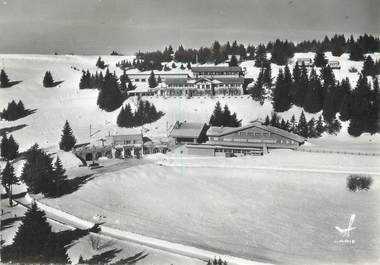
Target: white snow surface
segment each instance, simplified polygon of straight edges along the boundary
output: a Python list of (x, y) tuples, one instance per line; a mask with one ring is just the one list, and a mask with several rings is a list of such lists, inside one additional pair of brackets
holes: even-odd
[[(0, 58), (2, 64), (11, 80), (22, 82), (9, 88), (0, 88), (0, 109), (4, 108), (12, 100), (22, 100), (27, 109), (36, 109), (35, 113), (13, 122), (0, 121), (0, 128), (9, 127), (25, 124), (25, 128), (11, 133), (20, 145), (20, 151), (27, 149), (36, 142), (43, 147), (57, 150), (58, 143), (65, 120), (69, 120), (70, 124), (79, 143), (91, 141), (96, 142), (107, 134), (140, 133), (141, 128), (126, 129), (117, 127), (116, 120), (119, 110), (111, 112), (106, 112), (99, 109), (96, 104), (98, 91), (96, 89), (90, 90), (79, 90), (78, 86), (81, 75), (81, 70), (100, 71), (95, 65), (98, 56), (4, 54)], [(262, 106), (247, 96), (225, 97), (196, 97), (189, 99), (182, 97), (171, 98), (149, 97), (144, 97), (155, 104), (157, 109), (162, 111), (166, 114), (157, 122), (144, 126), (147, 137), (158, 138), (166, 137), (168, 133), (167, 129), (177, 120), (186, 121), (208, 122), (216, 102), (220, 101), (222, 105), (227, 104), (232, 112), (236, 112), (238, 117), (244, 124), (257, 119), (264, 120), (273, 110), (271, 103), (267, 102)], [(349, 145), (374, 146), (375, 143), (379, 143), (379, 135), (372, 136), (365, 134), (357, 138), (349, 136), (346, 129), (347, 124), (345, 124), (338, 136), (327, 136), (320, 139), (314, 140), (314, 144), (324, 143), (324, 139), (334, 142), (340, 142), (345, 146)], [(357, 74), (347, 72), (351, 66), (355, 66), (360, 71), (362, 62), (348, 61), (348, 53), (338, 58), (334, 58), (327, 52), (328, 59), (336, 59), (341, 62), (342, 70), (334, 70), (338, 80), (344, 77), (348, 76), (352, 82), (356, 82)], [(115, 67), (115, 63), (123, 59), (131, 59), (131, 56), (101, 56), (105, 63), (110, 65), (110, 69), (119, 75), (123, 72)], [(44, 74), (49, 69), (52, 73), (54, 80), (64, 82), (55, 88), (43, 88), (42, 81)], [(257, 78), (259, 69), (253, 66), (253, 61), (242, 62), (241, 66), (247, 67), (247, 77)], [(293, 107), (279, 115), (289, 120), (294, 113), (297, 118), (302, 110), (297, 107)], [(313, 57), (313, 53), (299, 54), (295, 55), (294, 59), (301, 57)], [(272, 64), (273, 78), (277, 75), (279, 66)], [(136, 98), (130, 98), (124, 104), (130, 103), (134, 107), (137, 102)], [(312, 114), (306, 113), (307, 119), (318, 117), (320, 113)], [(380, 60), (380, 53), (371, 55)], [(93, 136), (90, 138), (90, 125)], [(172, 72), (179, 72), (178, 67)], [(72, 67), (79, 69), (75, 71)]]

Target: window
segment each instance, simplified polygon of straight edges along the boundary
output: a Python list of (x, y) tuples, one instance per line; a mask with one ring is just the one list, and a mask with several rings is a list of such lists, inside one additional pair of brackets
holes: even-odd
[(146, 82), (146, 79), (141, 79), (141, 82)]
[(269, 133), (263, 133), (263, 135), (262, 133), (263, 137), (268, 137), (269, 135)]
[(261, 133), (256, 132), (255, 135), (255, 137), (260, 137), (261, 135)]
[(140, 81), (137, 77), (135, 80), (135, 82), (139, 82)]
[(214, 137), (213, 139), (214, 141), (218, 141), (220, 139), (218, 137)]
[(232, 138), (224, 138), (223, 141), (232, 141)]
[(244, 136), (246, 136), (246, 132), (239, 132), (239, 135)]

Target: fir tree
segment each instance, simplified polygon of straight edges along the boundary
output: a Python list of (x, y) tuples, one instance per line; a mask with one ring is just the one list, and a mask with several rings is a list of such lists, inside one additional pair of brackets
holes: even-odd
[(54, 85), (54, 80), (50, 71), (47, 71), (44, 76), (43, 81), (43, 86), (46, 87), (53, 87)]
[(105, 63), (101, 58), (102, 57), (98, 57), (98, 59), (96, 63), (96, 67), (101, 68), (99, 69), (104, 69), (108, 66), (106, 66)]
[(365, 76), (375, 76), (376, 74), (375, 64), (371, 56), (368, 55), (365, 59), (364, 63), (363, 64), (362, 75)]
[(9, 204), (12, 208), (13, 205), (12, 194), (12, 186), (17, 184), (19, 183), (19, 179), (16, 176), (14, 172), (14, 167), (8, 160), (1, 174), (2, 175), (1, 182), (6, 191), (8, 195), (9, 200)]
[(317, 136), (317, 132), (315, 126), (315, 122), (314, 118), (311, 118), (307, 123), (307, 130), (308, 136), (306, 137), (311, 138), (315, 138)]
[(323, 67), (327, 64), (327, 60), (323, 51), (322, 50), (318, 50), (315, 55), (314, 59), (314, 63), (316, 67)]
[(351, 49), (351, 51), (349, 59), (355, 61), (360, 61), (364, 59), (363, 55), (363, 51), (359, 44), (355, 43)]
[(339, 120), (334, 118), (332, 121), (328, 121), (327, 124), (326, 128), (328, 133), (331, 134), (337, 135), (337, 133), (341, 130), (341, 126), (342, 127), (340, 122), (339, 121)]
[(120, 107), (122, 103), (122, 97), (117, 78), (115, 75), (110, 73), (108, 69), (107, 70), (99, 92), (97, 101), (97, 105), (102, 109), (109, 112), (114, 110)]
[(53, 182), (54, 170), (52, 164), (52, 160), (49, 155), (44, 152), (40, 150), (37, 143), (26, 152), (26, 161), (22, 170), (20, 178), (28, 187), (28, 192), (36, 194), (41, 192), (45, 195), (49, 195), (54, 194), (55, 188)]
[(301, 69), (298, 68), (298, 64), (297, 63), (293, 71), (293, 76), (294, 80), (293, 85), (291, 92), (291, 93), (293, 100), (292, 100), (294, 104), (300, 107), (304, 106), (305, 97), (307, 93), (308, 89), (309, 82), (307, 69), (304, 63), (302, 63), (301, 68)]
[(320, 137), (325, 131), (325, 127), (323, 123), (322, 116), (319, 116), (319, 117), (316, 123), (316, 137)]
[(263, 105), (266, 97), (266, 92), (264, 86), (264, 71), (262, 68), (257, 79), (252, 89), (251, 90), (251, 96), (253, 100), (259, 101), (261, 105)]
[(1, 156), (5, 158), (8, 161), (12, 160), (18, 157), (18, 152), (19, 146), (11, 134), (9, 138), (8, 139), (5, 133), (2, 138), (1, 145), (0, 144), (1, 152)]
[(63, 194), (63, 191), (65, 187), (65, 182), (67, 178), (67, 177), (65, 174), (66, 170), (64, 169), (61, 161), (59, 157), (57, 155), (57, 158), (54, 164), (54, 170), (53, 181), (53, 185), (55, 185), (55, 190), (54, 195), (58, 195)]
[(66, 151), (68, 151), (72, 150), (72, 149), (76, 143), (76, 139), (70, 126), (68, 121), (66, 120), (62, 131), (61, 140), (59, 144), (60, 149)]
[(7, 74), (6, 73), (4, 69), (1, 69), (0, 76), (0, 87), (2, 88), (6, 88), (10, 86), (10, 81)]
[(369, 133), (373, 134), (379, 132), (380, 132), (379, 123), (380, 98), (380, 94), (378, 78), (373, 79), (373, 90), (371, 91), (370, 98), (370, 108), (368, 122), (368, 129)]
[(22, 222), (17, 231), (11, 247), (11, 261), (15, 263), (58, 263), (63, 264), (69, 262), (64, 246), (58, 242), (46, 218), (45, 212), (39, 209), (34, 202), (31, 207), (26, 212)]
[(291, 126), (290, 130), (292, 131), (290, 132), (296, 133), (297, 129), (297, 125), (295, 117), (295, 115), (293, 114), (290, 121)]
[(153, 71), (152, 70), (148, 80), (149, 86), (150, 88), (154, 88), (157, 87), (158, 83), (157, 85), (157, 79), (156, 81), (155, 75)]
[(190, 70), (192, 69), (191, 63), (189, 61), (187, 64), (187, 69)]
[(235, 55), (232, 55), (230, 60), (229, 65), (230, 67), (237, 66), (238, 66), (238, 61)]
[(282, 70), (283, 69), (280, 69), (276, 82), (275, 87), (273, 93), (273, 107), (276, 112), (283, 112), (289, 110), (289, 109), (291, 105), (290, 95), (290, 91), (292, 84), (290, 72), (288, 67), (286, 65), (285, 70), (285, 77)]
[(323, 103), (322, 86), (319, 78), (314, 69), (311, 71), (309, 85), (307, 89), (307, 92), (305, 96), (304, 106), (304, 110), (310, 113), (314, 113), (318, 112), (322, 109)]
[(223, 121), (223, 113), (221, 107), (220, 102), (218, 101), (215, 106), (213, 113), (210, 118), (209, 125), (212, 126), (223, 126), (222, 119)]
[(302, 111), (300, 116), (299, 121), (297, 125), (297, 133), (303, 137), (308, 137), (308, 128), (306, 118), (304, 112)]
[(264, 125), (270, 125), (270, 119), (268, 115), (267, 115), (265, 119)]
[(256, 52), (255, 61), (255, 67), (260, 67), (262, 68), (267, 61), (267, 58), (266, 49), (264, 45), (260, 44), (257, 48)]

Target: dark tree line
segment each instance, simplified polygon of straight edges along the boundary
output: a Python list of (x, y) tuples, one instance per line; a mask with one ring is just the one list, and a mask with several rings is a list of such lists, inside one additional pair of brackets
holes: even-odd
[(262, 106), (264, 103), (265, 99), (267, 99), (267, 96), (271, 90), (272, 86), (271, 66), (270, 62), (266, 62), (261, 68), (258, 76), (256, 81), (250, 91), (250, 94), (253, 100), (258, 101)]
[(24, 117), (29, 114), (29, 111), (25, 109), (23, 102), (20, 99), (18, 103), (17, 103), (13, 100), (8, 104), (7, 108), (3, 109), (3, 110), (0, 114), (0, 118), (10, 121), (13, 121), (18, 119)]
[(219, 101), (218, 101), (215, 106), (214, 110), (210, 118), (209, 122), (209, 126), (216, 126), (221, 127), (219, 126), (230, 127), (240, 127), (241, 125), (241, 121), (237, 119), (236, 113), (231, 113), (227, 105), (224, 106), (223, 111), (222, 109)]
[(335, 119), (331, 122), (326, 123), (321, 115), (316, 121), (313, 117), (308, 121), (305, 116), (304, 112), (302, 112), (297, 122), (294, 114), (290, 120), (281, 119), (274, 111), (270, 118), (267, 114), (264, 125), (269, 125), (275, 127), (297, 134), (306, 138), (317, 138), (321, 136), (325, 132), (332, 134), (336, 134), (340, 131), (341, 127), (339, 120)]
[[(99, 72), (96, 71), (94, 75), (88, 70), (86, 71), (82, 71), (82, 75), (79, 84), (79, 89), (100, 89), (102, 86), (103, 81), (104, 83), (104, 77), (102, 72), (97, 73)], [(120, 75), (119, 80), (119, 87), (122, 93), (132, 90), (133, 90), (137, 87), (134, 86), (126, 73), (125, 69), (122, 75)]]
[(162, 112), (157, 110), (155, 106), (148, 101), (140, 100), (137, 108), (133, 113), (130, 103), (122, 107), (119, 114), (117, 118), (117, 125), (120, 127), (124, 127), (129, 128), (141, 126), (145, 124), (154, 122), (161, 118), (165, 114)]
[[(296, 44), (290, 41), (285, 41), (279, 40), (271, 41), (266, 44), (260, 44), (256, 47), (252, 45), (245, 45), (235, 41), (222, 44), (216, 40), (210, 47), (201, 47), (197, 49), (187, 49), (180, 45), (175, 52), (171, 46), (165, 47), (164, 51), (146, 52), (137, 52), (136, 59), (132, 62), (131, 66), (143, 71), (152, 70), (162, 70), (162, 62), (169, 62), (174, 59), (177, 62), (186, 64), (191, 63), (214, 63), (216, 64), (227, 61), (228, 55), (239, 55), (242, 60), (255, 60), (255, 67), (263, 67), (267, 60), (267, 53), (271, 53), (271, 62), (281, 65), (287, 64), (290, 57), (291, 59), (295, 52), (324, 52), (331, 51), (334, 56), (340, 56), (345, 52), (350, 54), (350, 60), (363, 60), (363, 54), (367, 53), (380, 52), (380, 39), (371, 35), (365, 34), (355, 39), (351, 35), (349, 39), (342, 35), (334, 35), (331, 39), (326, 36), (323, 41), (318, 40), (304, 41)], [(129, 67), (129, 64), (125, 66)]]

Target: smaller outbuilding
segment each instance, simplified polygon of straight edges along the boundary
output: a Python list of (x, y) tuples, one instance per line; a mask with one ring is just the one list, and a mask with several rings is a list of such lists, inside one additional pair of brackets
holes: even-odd
[(183, 143), (201, 143), (207, 141), (207, 135), (206, 135), (208, 128), (208, 127), (205, 123), (185, 122), (187, 121), (181, 122), (177, 121), (174, 125), (172, 130), (170, 134), (170, 137), (174, 139), (176, 144)]
[(331, 69), (341, 69), (341, 66), (339, 61), (328, 61), (328, 65), (329, 65)]

